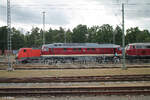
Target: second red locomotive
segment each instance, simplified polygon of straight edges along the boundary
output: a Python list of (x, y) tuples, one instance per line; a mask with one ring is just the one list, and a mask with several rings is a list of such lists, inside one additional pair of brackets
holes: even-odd
[(128, 44), (126, 47), (126, 56), (129, 58), (138, 58), (141, 59), (139, 58), (144, 59), (142, 58), (146, 59), (149, 59), (150, 57), (150, 43), (130, 43), (132, 44)]

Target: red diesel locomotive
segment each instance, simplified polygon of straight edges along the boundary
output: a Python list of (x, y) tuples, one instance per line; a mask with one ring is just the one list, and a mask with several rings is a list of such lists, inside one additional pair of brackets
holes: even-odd
[(16, 56), (16, 60), (20, 62), (25, 63), (30, 61), (39, 59), (41, 55), (41, 50), (40, 49), (28, 48), (21, 48), (18, 52)]
[(96, 55), (107, 55), (105, 56), (109, 55), (114, 54), (114, 52), (120, 53), (120, 48), (119, 50), (120, 46), (119, 45), (111, 44), (105, 44), (89, 43), (53, 43), (55, 44), (51, 44), (43, 45), (41, 51), (42, 56), (49, 55), (47, 56), (57, 55), (61, 55), (65, 56), (63, 55), (69, 56), (70, 54), (70, 56), (74, 55), (72, 56), (85, 55), (89, 55), (93, 56)]
[(106, 44), (88, 43), (52, 43), (54, 44), (49, 44), (43, 45), (41, 49), (23, 48), (20, 49), (17, 56), (17, 60), (20, 61), (26, 62), (36, 59), (43, 59), (57, 60), (68, 59), (66, 60), (78, 59), (78, 60), (82, 58), (87, 59), (91, 58), (92, 59), (98, 58), (104, 56), (109, 58), (113, 57), (116, 52), (118, 55), (121, 54), (120, 45), (110, 44)]

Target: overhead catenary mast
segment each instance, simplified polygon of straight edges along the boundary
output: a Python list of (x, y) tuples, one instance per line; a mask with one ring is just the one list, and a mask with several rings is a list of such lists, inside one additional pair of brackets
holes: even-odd
[(45, 12), (41, 12), (43, 13), (43, 46), (45, 43), (45, 33), (44, 35), (45, 31)]
[(8, 69), (6, 70), (11, 71), (13, 70), (12, 63), (10, 58), (10, 54), (12, 50), (11, 45), (12, 47), (11, 43), (12, 45), (11, 40), (11, 11), (10, 4), (10, 0), (7, 0), (7, 47), (8, 53), (7, 51), (8, 61)]
[(122, 48), (123, 46), (122, 53), (123, 59), (122, 64), (123, 62), (122, 68), (123, 70), (127, 69), (125, 63), (125, 37), (124, 24), (124, 3), (122, 3)]

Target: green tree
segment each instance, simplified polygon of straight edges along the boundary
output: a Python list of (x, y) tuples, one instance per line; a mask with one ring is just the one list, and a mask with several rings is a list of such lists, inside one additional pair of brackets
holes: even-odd
[(72, 40), (72, 42), (77, 43), (82, 43), (86, 42), (86, 34), (88, 34), (87, 27), (86, 25), (80, 25), (82, 24), (79, 25), (73, 29)]
[(64, 42), (64, 32), (61, 28), (60, 30), (55, 29), (54, 31), (53, 29), (53, 42), (56, 43)]
[(141, 42), (150, 42), (150, 34), (148, 30), (145, 30), (141, 31), (141, 33), (137, 36), (137, 40), (139, 40)]
[(114, 31), (115, 37), (115, 44), (122, 45), (122, 29), (118, 26), (117, 26)]
[(26, 32), (24, 37), (25, 43), (24, 47), (31, 47), (32, 43), (31, 45), (30, 38), (30, 32), (28, 32), (30, 31)]
[(142, 31), (137, 27), (133, 28), (127, 29), (126, 39), (127, 45), (128, 43), (132, 43), (145, 42), (149, 42), (150, 32), (149, 34), (148, 30), (144, 30)]
[(32, 28), (31, 33), (28, 38), (29, 38), (30, 43), (30, 47), (40, 47), (42, 44), (42, 31), (40, 31), (40, 30), (37, 26), (36, 28)]
[(12, 28), (12, 49), (15, 50), (16, 50), (25, 46), (24, 34), (20, 34), (22, 33), (14, 28)]
[(66, 42), (68, 43), (72, 43), (72, 33), (70, 29), (69, 28), (66, 32)]
[(97, 33), (96, 38), (97, 36), (97, 42), (100, 43), (113, 43), (113, 31), (114, 33), (113, 27), (108, 24), (103, 24), (105, 25), (102, 25)]
[(45, 32), (45, 42), (46, 44), (53, 43), (54, 39), (53, 36), (54, 38), (53, 30), (50, 28), (49, 30)]
[(97, 33), (99, 30), (99, 26), (93, 26), (90, 28), (88, 28), (88, 35), (87, 42), (92, 43), (94, 43), (98, 41), (97, 38)]
[(4, 50), (8, 49), (7, 48), (7, 26), (2, 26), (4, 27), (0, 27), (0, 51), (1, 49), (4, 54)]

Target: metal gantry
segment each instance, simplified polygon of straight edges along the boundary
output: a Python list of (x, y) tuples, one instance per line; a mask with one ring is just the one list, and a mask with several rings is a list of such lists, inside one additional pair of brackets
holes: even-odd
[(12, 47), (11, 43), (12, 45), (11, 40), (11, 11), (10, 4), (10, 0), (7, 0), (7, 47), (8, 53), (7, 51), (8, 61), (8, 69), (6, 70), (11, 71), (13, 70), (12, 63), (10, 55), (12, 50), (11, 45)]

